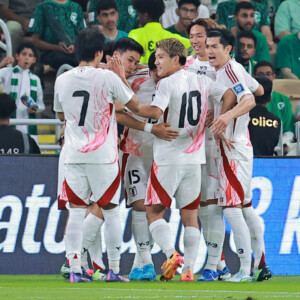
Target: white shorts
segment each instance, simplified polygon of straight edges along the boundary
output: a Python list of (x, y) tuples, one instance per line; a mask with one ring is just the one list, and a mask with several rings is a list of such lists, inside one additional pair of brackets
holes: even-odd
[(214, 145), (206, 145), (206, 164), (202, 165), (201, 194), (201, 202), (205, 202), (208, 200), (220, 198), (219, 197), (220, 190), (219, 185), (219, 174), (217, 164), (217, 160), (215, 157), (215, 153), (214, 151), (216, 146)]
[[(245, 160), (227, 159), (228, 165), (223, 158), (218, 158), (218, 165), (220, 177), (220, 197), (218, 203), (219, 206), (232, 206), (240, 204), (245, 205), (251, 203), (252, 197), (252, 192), (251, 185), (253, 165), (253, 159)], [(229, 169), (229, 165), (230, 166), (231, 172)]]
[(147, 184), (151, 168), (152, 163), (153, 161), (151, 157), (147, 159), (131, 154), (125, 153), (120, 154), (121, 169), (124, 185), (126, 202), (129, 207), (133, 204), (132, 203), (138, 200), (145, 200), (146, 194)]
[[(110, 164), (66, 164), (64, 169), (65, 175), (65, 179), (63, 185), (63, 190), (65, 189), (68, 201), (76, 205), (88, 205), (91, 201), (96, 202), (101, 207), (102, 207), (110, 203), (115, 204), (119, 204), (121, 188), (121, 174), (118, 162)], [(91, 199), (91, 193), (93, 196)]]
[(168, 208), (170, 208), (173, 195), (176, 199), (177, 208), (183, 209), (181, 208), (189, 209), (198, 209), (200, 202), (201, 171), (201, 164), (181, 165), (161, 165), (159, 166), (154, 162), (151, 169), (151, 174), (148, 183), (145, 205), (153, 205), (160, 204)]

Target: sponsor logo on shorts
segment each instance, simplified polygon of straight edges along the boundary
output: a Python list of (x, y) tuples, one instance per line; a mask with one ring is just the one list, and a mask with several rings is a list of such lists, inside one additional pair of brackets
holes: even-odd
[(131, 188), (129, 188), (129, 193), (131, 197), (135, 197), (137, 194), (137, 190), (135, 186)]
[(208, 241), (207, 246), (212, 246), (210, 247), (217, 248), (218, 247), (217, 243), (213, 243), (209, 242)]
[(242, 84), (240, 83), (238, 84), (237, 85), (233, 87), (235, 93), (238, 94), (244, 91), (245, 91), (245, 90)]
[(244, 253), (244, 250), (240, 248), (240, 249), (237, 250), (237, 253), (242, 254)]

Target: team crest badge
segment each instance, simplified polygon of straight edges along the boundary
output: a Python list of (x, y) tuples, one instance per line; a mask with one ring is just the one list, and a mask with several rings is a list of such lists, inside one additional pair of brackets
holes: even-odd
[(242, 92), (245, 91), (245, 90), (242, 84), (240, 83), (238, 84), (237, 85), (233, 87), (235, 94), (237, 95)]
[(77, 13), (73, 12), (72, 13), (70, 17), (71, 22), (75, 25), (77, 24), (77, 15), (78, 17)]
[(131, 197), (133, 197), (137, 195), (137, 190), (135, 186), (131, 188), (129, 188), (129, 193)]

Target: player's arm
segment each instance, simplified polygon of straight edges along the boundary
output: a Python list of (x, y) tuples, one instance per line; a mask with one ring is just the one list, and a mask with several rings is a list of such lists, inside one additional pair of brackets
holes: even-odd
[(258, 88), (255, 92), (254, 90), (254, 95), (257, 96), (262, 96), (264, 94), (264, 90), (263, 86), (259, 84)]
[(129, 114), (125, 112), (117, 112), (116, 114), (117, 122), (123, 125), (136, 130), (150, 132), (159, 138), (167, 141), (171, 141), (171, 140), (176, 138), (179, 134), (178, 131), (169, 128), (171, 125), (167, 123), (155, 124), (155, 125), (143, 122), (139, 120), (138, 120)]
[(63, 112), (57, 112), (57, 115), (60, 121), (63, 121), (61, 122), (65, 121), (64, 114)]

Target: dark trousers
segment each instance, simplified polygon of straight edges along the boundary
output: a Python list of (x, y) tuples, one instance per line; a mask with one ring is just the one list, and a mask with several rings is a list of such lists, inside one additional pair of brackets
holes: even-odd
[(75, 54), (69, 55), (59, 51), (47, 51), (41, 54), (41, 63), (44, 64), (49, 65), (55, 69), (58, 70), (60, 66), (64, 64), (68, 64), (74, 67), (75, 67), (78, 65), (78, 61)]

